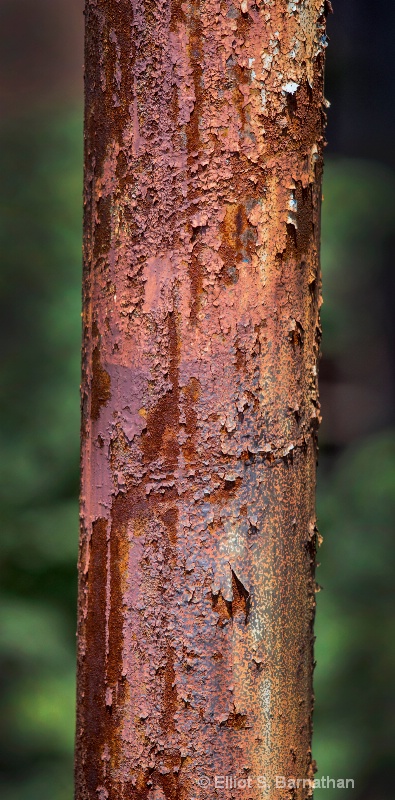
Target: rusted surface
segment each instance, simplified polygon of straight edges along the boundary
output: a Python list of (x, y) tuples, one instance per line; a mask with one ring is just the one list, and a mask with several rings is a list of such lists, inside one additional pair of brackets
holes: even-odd
[[(307, 798), (310, 788), (276, 789), (275, 777), (311, 778), (312, 651), (315, 598), (315, 483), (320, 284), (318, 259), (324, 114), (322, 94), (326, 4), (320, 0), (192, 1), (86, 0), (86, 125), (83, 421), (79, 631), (79, 669), (76, 774), (78, 800), (200, 800), (225, 794), (213, 784), (215, 775), (250, 779), (250, 787), (226, 789), (227, 798)], [(197, 783), (203, 775), (212, 782), (208, 788)]]

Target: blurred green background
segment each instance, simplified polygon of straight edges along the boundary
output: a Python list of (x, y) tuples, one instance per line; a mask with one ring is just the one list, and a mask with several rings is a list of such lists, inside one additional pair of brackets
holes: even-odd
[[(0, 647), (2, 688), (0, 797), (4, 800), (71, 800), (75, 697), (75, 637), (78, 506), (82, 146), (82, 1), (75, 0), (0, 0), (0, 99), (3, 111), (0, 132), (1, 331), (2, 335), (0, 505), (2, 524)], [(325, 589), (318, 595), (314, 753), (321, 775), (355, 779), (355, 790), (316, 790), (318, 800), (352, 797), (356, 800), (392, 799), (395, 704), (394, 568), (395, 564), (395, 346), (393, 257), (395, 240), (394, 107), (387, 41), (395, 31), (395, 13), (379, 0), (372, 21), (369, 0), (348, 0), (329, 23), (332, 42), (328, 52), (327, 94), (332, 102), (324, 191), (322, 255), (324, 290), (321, 388), (324, 422), (321, 431), (318, 506), (320, 530), (324, 537), (317, 580)]]

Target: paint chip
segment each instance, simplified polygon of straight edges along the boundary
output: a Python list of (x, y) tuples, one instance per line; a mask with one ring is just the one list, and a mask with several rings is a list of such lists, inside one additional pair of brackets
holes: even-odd
[(282, 91), (285, 93), (294, 95), (299, 87), (299, 84), (293, 81), (289, 81), (289, 82), (284, 85), (283, 84)]

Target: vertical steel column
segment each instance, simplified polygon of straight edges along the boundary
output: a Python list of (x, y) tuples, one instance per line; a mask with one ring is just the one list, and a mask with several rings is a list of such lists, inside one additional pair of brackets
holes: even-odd
[(85, 238), (82, 459), (78, 705), (76, 775), (78, 800), (197, 800), (219, 796), (300, 800), (311, 793), (305, 782), (291, 794), (276, 785), (276, 777), (312, 779), (311, 740), (315, 545), (315, 484), (320, 291), (319, 246), (323, 127), (323, 70), (327, 3), (316, 0), (86, 0)]

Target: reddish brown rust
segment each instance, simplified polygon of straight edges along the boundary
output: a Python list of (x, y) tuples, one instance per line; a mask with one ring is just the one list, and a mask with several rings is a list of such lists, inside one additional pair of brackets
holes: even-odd
[(300, 783), (293, 791), (276, 788), (275, 776), (312, 779), (311, 739), (313, 622), (315, 603), (315, 483), (320, 284), (318, 257), (324, 115), (322, 95), (326, 8), (324, 0), (86, 0), (86, 94), (83, 436), (80, 565), (78, 711), (76, 765), (77, 800), (209, 800), (224, 793), (214, 785), (215, 775), (250, 779), (248, 789), (228, 788), (226, 797), (302, 800), (312, 792)]

